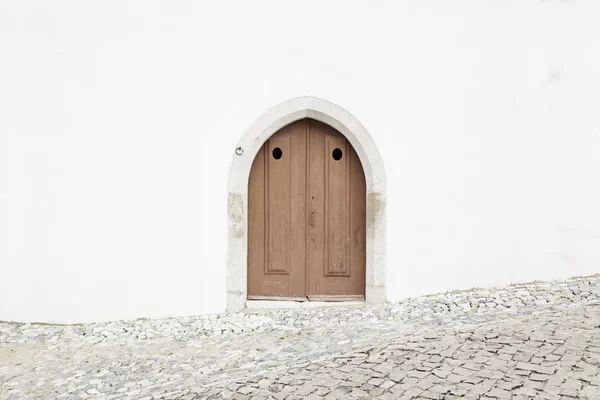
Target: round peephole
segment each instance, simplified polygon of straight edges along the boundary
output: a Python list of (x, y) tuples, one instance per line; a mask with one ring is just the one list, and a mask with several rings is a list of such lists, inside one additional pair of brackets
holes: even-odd
[(277, 147), (273, 149), (272, 154), (275, 159), (278, 160), (282, 157), (282, 152), (281, 148)]
[(343, 154), (341, 149), (337, 148), (333, 150), (332, 155), (333, 159), (337, 161), (341, 160)]

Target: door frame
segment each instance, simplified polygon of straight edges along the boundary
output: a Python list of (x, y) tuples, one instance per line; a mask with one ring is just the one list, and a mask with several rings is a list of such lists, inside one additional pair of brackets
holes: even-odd
[(235, 148), (228, 179), (227, 217), (227, 257), (226, 268), (227, 312), (238, 312), (245, 307), (247, 296), (247, 240), (248, 184), (250, 172), (255, 156), (268, 138), (285, 126), (300, 119), (309, 118), (322, 122), (332, 127), (346, 137), (360, 158), (365, 176), (367, 190), (366, 205), (366, 255), (365, 300), (370, 303), (384, 303), (386, 298), (386, 181), (383, 161), (373, 139), (361, 123), (351, 114), (341, 107), (322, 99), (304, 96), (282, 102), (267, 111), (248, 128)]

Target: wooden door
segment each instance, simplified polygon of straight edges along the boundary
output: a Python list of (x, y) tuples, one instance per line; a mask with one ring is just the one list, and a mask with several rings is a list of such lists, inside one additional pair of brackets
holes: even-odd
[(249, 179), (248, 224), (248, 298), (253, 299), (334, 300), (364, 299), (366, 254), (366, 187), (363, 169), (356, 153), (345, 137), (330, 126), (305, 118), (282, 128), (265, 143), (254, 160)]

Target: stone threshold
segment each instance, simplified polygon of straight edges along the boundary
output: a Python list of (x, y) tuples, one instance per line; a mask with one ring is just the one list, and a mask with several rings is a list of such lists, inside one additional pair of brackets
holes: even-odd
[(320, 301), (301, 301), (279, 300), (247, 300), (245, 304), (245, 309), (253, 311), (261, 310), (294, 309), (309, 309), (326, 308), (343, 307), (367, 305), (368, 303), (364, 301), (334, 301), (330, 302)]

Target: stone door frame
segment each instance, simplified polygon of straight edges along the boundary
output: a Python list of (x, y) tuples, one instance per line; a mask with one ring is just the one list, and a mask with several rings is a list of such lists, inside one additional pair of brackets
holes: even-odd
[(341, 107), (322, 99), (304, 96), (285, 101), (268, 110), (247, 129), (236, 147), (230, 168), (228, 182), (228, 214), (226, 280), (228, 312), (238, 312), (245, 307), (247, 296), (247, 242), (248, 182), (253, 160), (265, 141), (284, 126), (301, 119), (308, 118), (320, 121), (334, 128), (346, 137), (360, 158), (365, 175), (367, 191), (366, 254), (365, 301), (371, 303), (384, 303), (386, 299), (385, 279), (386, 275), (386, 181), (383, 161), (373, 139), (361, 123), (351, 114)]

